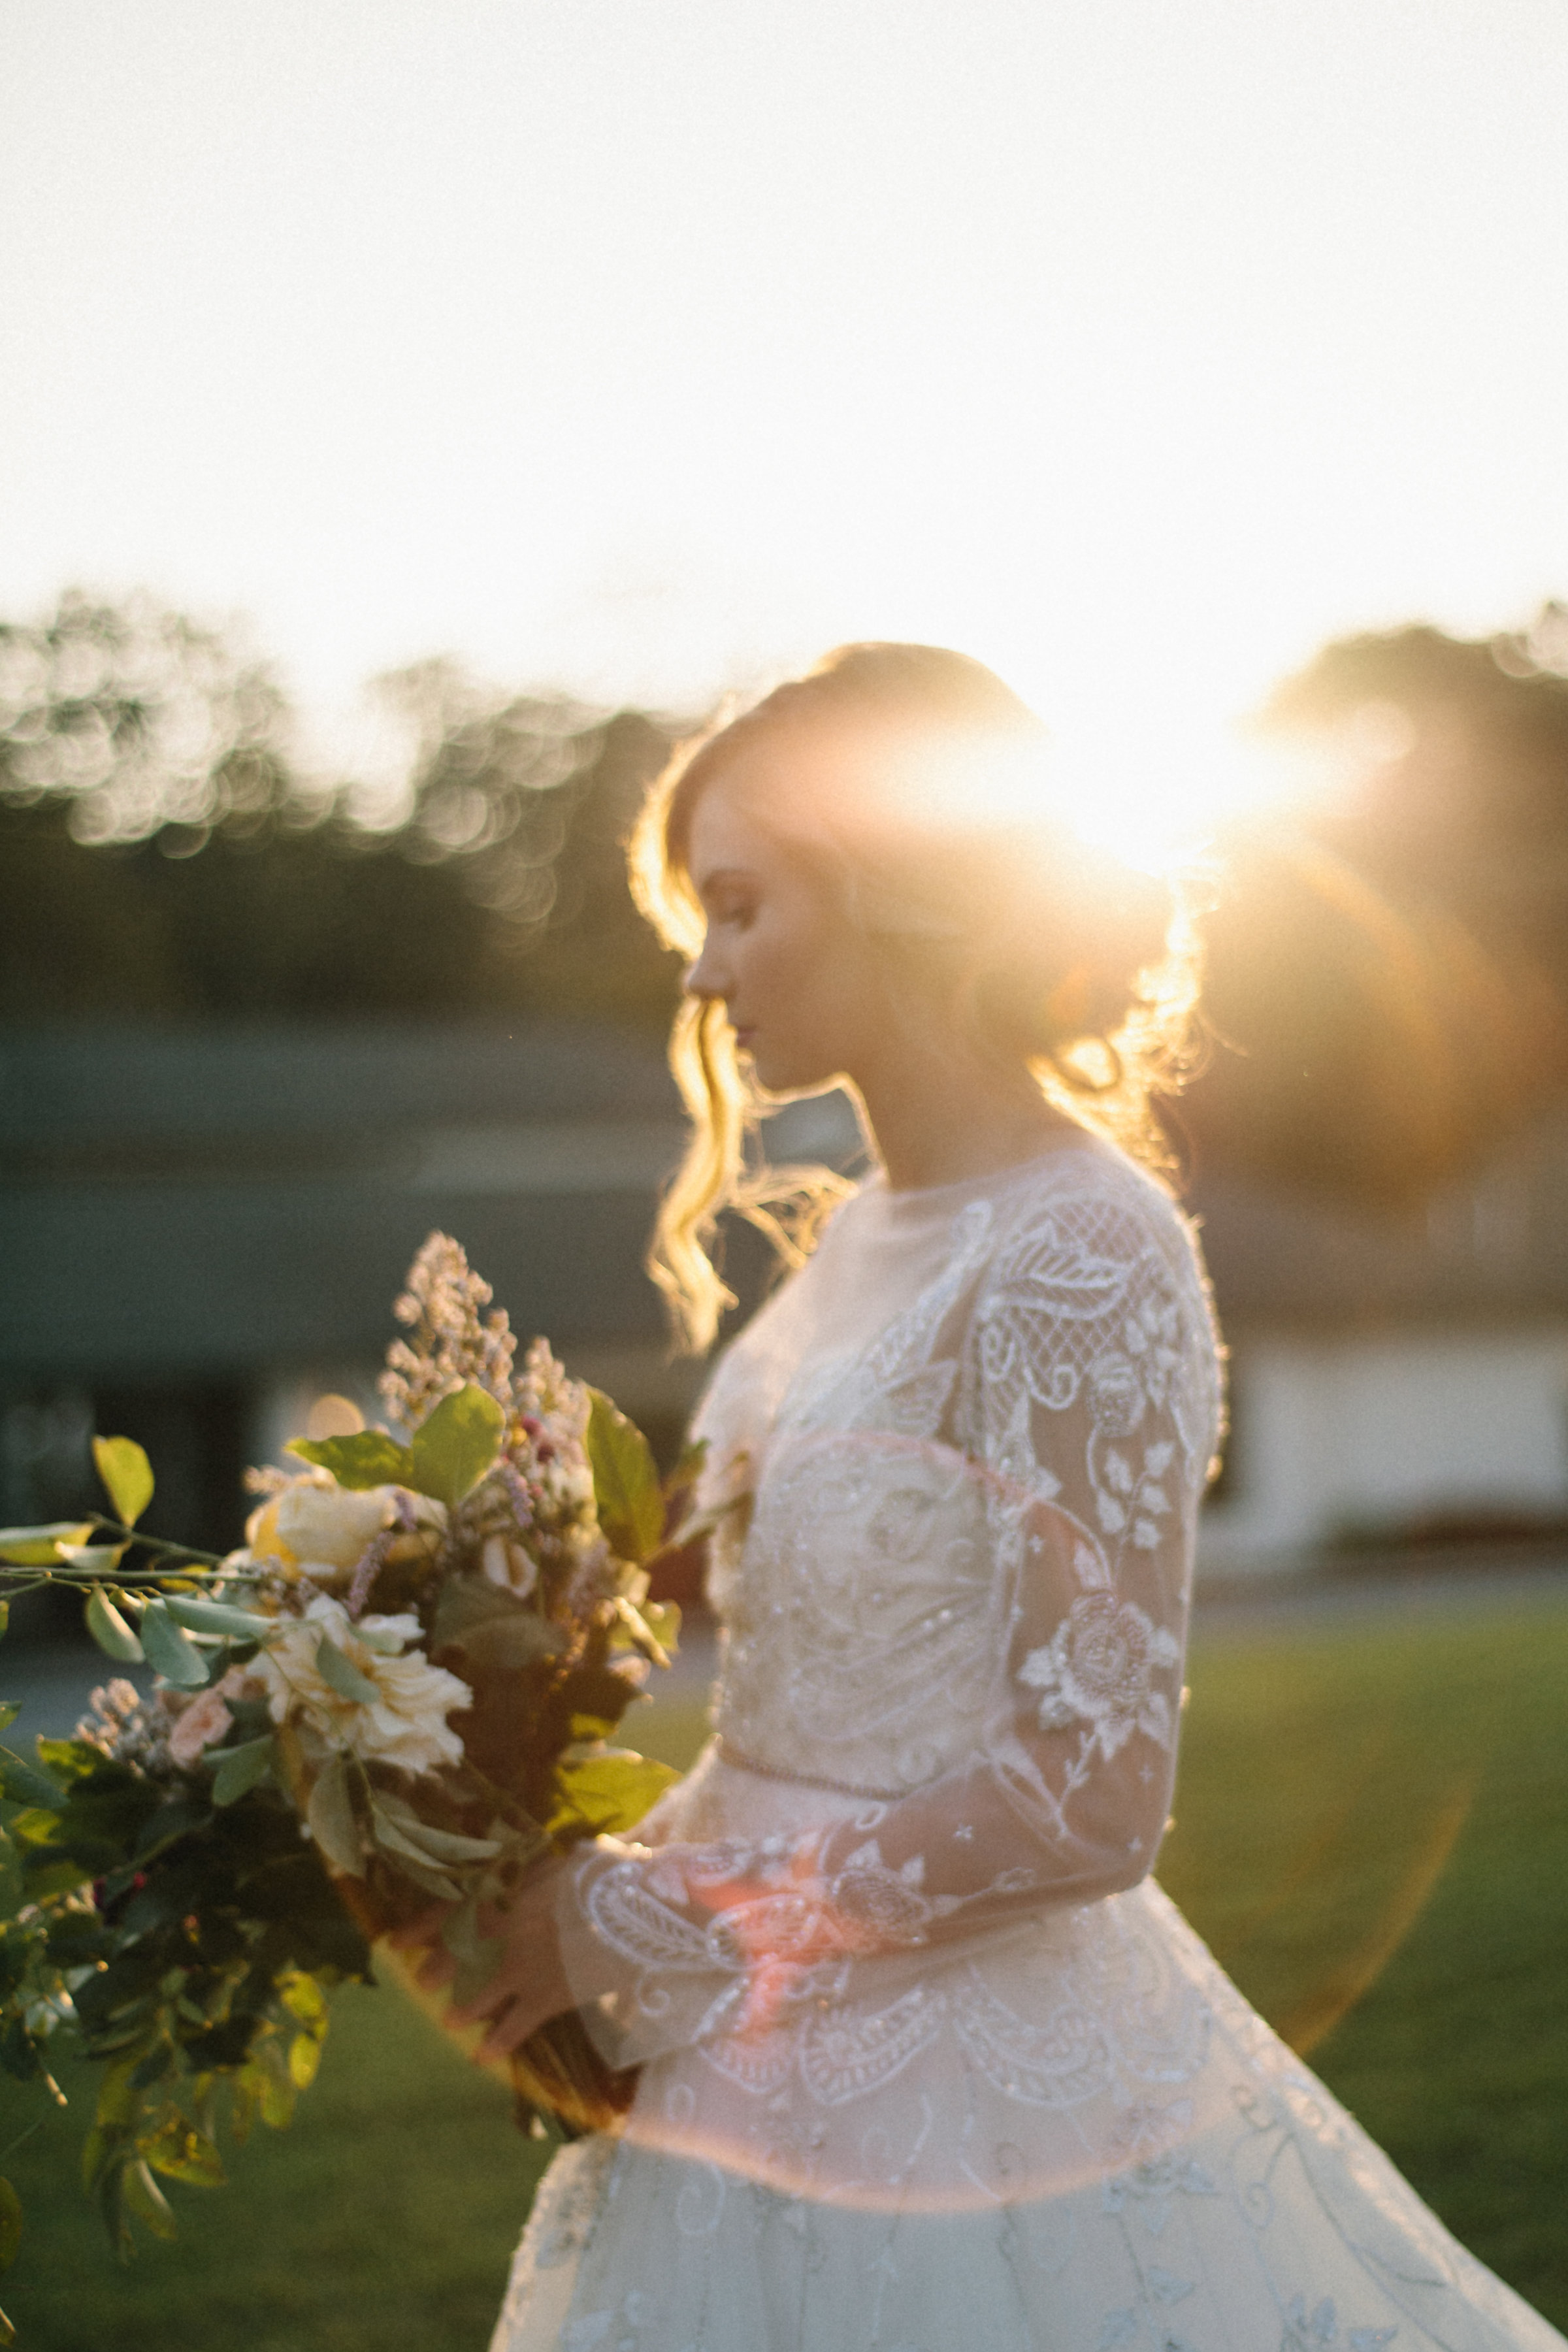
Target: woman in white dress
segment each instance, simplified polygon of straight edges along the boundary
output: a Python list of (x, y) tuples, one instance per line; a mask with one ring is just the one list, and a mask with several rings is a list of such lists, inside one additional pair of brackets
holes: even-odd
[(1148, 1090), (1191, 1008), (1190, 965), (1150, 887), (1106, 870), (1026, 810), (1041, 730), (979, 665), (927, 647), (849, 647), (684, 753), (655, 794), (634, 861), (645, 905), (694, 960), (674, 1050), (698, 1132), (663, 1213), (657, 1265), (692, 1337), (708, 1340), (723, 1295), (703, 1245), (715, 1209), (738, 1197), (743, 1102), (851, 1084), (878, 1165), (721, 1360), (700, 1415), (722, 1649), (713, 1740), (631, 1844), (604, 1839), (531, 1883), (509, 1920), (508, 1959), (480, 2002), (496, 2051), (575, 2006), (607, 2060), (643, 2069), (624, 2134), (584, 2138), (553, 2159), (519, 2251), (493, 2352), (1190, 2352), (1563, 2351), (1560, 2336), (1458, 2246), (1329, 2094), (1248, 2008), (1150, 1877), (1173, 1788), (1195, 1516), (1220, 1429), (1218, 1353), (1194, 1241), (1146, 1157)]

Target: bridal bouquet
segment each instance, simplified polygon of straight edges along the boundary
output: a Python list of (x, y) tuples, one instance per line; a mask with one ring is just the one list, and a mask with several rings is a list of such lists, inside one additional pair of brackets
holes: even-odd
[[(370, 1943), (418, 1921), (454, 1955), (458, 2001), (487, 1983), (501, 1949), (485, 1932), (530, 1867), (578, 1839), (632, 1827), (673, 1774), (608, 1741), (652, 1665), (668, 1664), (678, 1612), (648, 1604), (647, 1563), (663, 1544), (668, 1504), (645, 1439), (605, 1396), (571, 1379), (540, 1341), (517, 1364), (515, 1338), (456, 1242), (433, 1234), (412, 1266), (380, 1390), (391, 1428), (361, 1428), (345, 1407), (337, 1435), (291, 1443), (299, 1469), (250, 1474), (260, 1499), (242, 1548), (221, 1559), (136, 1533), (153, 1480), (142, 1449), (120, 1437), (94, 1441), (114, 1517), (0, 1533), (0, 1586), (65, 1583), (85, 1589), (88, 1628), (111, 1658), (156, 1669), (151, 1695), (110, 1680), (71, 1739), (38, 1739), (34, 1761), (0, 1748), (0, 2064), (48, 2085), (50, 2042), (64, 2034), (104, 2069), (83, 2171), (122, 2248), (132, 2215), (161, 2234), (174, 2225), (156, 2176), (215, 2183), (220, 2092), (238, 2137), (257, 2116), (281, 2124), (315, 2073), (332, 1987), (370, 1974)], [(606, 2070), (574, 2014), (544, 2027), (509, 2063), (532, 2126), (548, 2112), (569, 2130), (601, 2126), (628, 2104), (633, 2078)], [(12, 2239), (10, 2194), (0, 2181), (0, 2267)]]

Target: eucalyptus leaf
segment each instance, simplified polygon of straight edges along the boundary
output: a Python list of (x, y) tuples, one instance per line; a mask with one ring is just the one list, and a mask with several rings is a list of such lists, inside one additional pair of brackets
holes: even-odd
[(139, 1663), (144, 1658), (142, 1642), (120, 1611), (100, 1588), (95, 1588), (88, 1596), (84, 1613), (87, 1629), (100, 1650), (111, 1658), (123, 1663)]
[(376, 1843), (384, 1852), (397, 1857), (403, 1864), (415, 1864), (420, 1884), (428, 1885), (428, 1874), (435, 1874), (442, 1880), (442, 1892), (449, 1892), (454, 1899), (461, 1890), (446, 1876), (443, 1864), (421, 1844), (406, 1834), (397, 1822), (394, 1822), (382, 1804), (372, 1802), (372, 1832)]
[(15, 2262), (20, 2245), (23, 2225), (22, 2206), (16, 2189), (9, 2179), (0, 2177), (0, 2273), (8, 2270)]
[(0, 1729), (8, 1728), (23, 1710), (24, 1702), (20, 1701), (8, 1700), (0, 1702)]
[(305, 1817), (313, 1837), (331, 1867), (354, 1877), (363, 1876), (364, 1855), (362, 1837), (353, 1807), (346, 1757), (340, 1752), (330, 1758), (310, 1791)]
[(280, 1621), (241, 1609), (232, 1604), (184, 1594), (168, 1596), (165, 1604), (171, 1616), (181, 1625), (192, 1631), (221, 1635), (232, 1640), (264, 1642), (279, 1631)]
[(312, 1464), (326, 1468), (341, 1487), (359, 1492), (384, 1485), (411, 1486), (413, 1466), (409, 1452), (384, 1431), (367, 1430), (352, 1434), (318, 1440), (300, 1438), (289, 1441), (286, 1450)]
[(63, 1563), (78, 1570), (91, 1574), (107, 1574), (116, 1568), (129, 1547), (124, 1544), (97, 1544), (80, 1545), (63, 1543), (58, 1548), (58, 1557)]
[(470, 1383), (442, 1399), (414, 1434), (409, 1451), (413, 1473), (408, 1482), (415, 1489), (456, 1508), (489, 1468), (500, 1452), (505, 1423), (501, 1406), (477, 1383)]
[(61, 1543), (85, 1544), (93, 1533), (93, 1522), (63, 1521), (40, 1525), (0, 1529), (0, 1564), (17, 1566), (53, 1566), (58, 1562)]
[(172, 2210), (143, 2158), (127, 2164), (121, 2176), (125, 2206), (160, 2239), (172, 2242), (179, 2234)]
[(94, 1437), (92, 1444), (93, 1458), (100, 1475), (123, 1527), (133, 1527), (149, 1503), (154, 1491), (154, 1477), (147, 1454), (138, 1443), (125, 1436)]
[(601, 1528), (616, 1554), (638, 1565), (658, 1548), (663, 1535), (665, 1507), (662, 1488), (653, 1454), (645, 1436), (602, 1391), (590, 1388), (591, 1410), (585, 1441)]
[(263, 1780), (273, 1768), (277, 1753), (276, 1739), (271, 1735), (216, 1751), (213, 1759), (216, 1765), (212, 1791), (214, 1805), (223, 1808), (235, 1802)]
[(323, 1680), (341, 1696), (360, 1705), (374, 1705), (380, 1701), (382, 1695), (378, 1685), (358, 1669), (337, 1645), (323, 1634), (317, 1649), (315, 1664)]
[(424, 1821), (409, 1805), (395, 1796), (378, 1790), (374, 1801), (374, 1811), (392, 1821), (404, 1834), (425, 1850), (427, 1858), (439, 1863), (491, 1860), (502, 1851), (502, 1841), (493, 1838), (477, 1839), (440, 1829)]
[(204, 1686), (209, 1679), (209, 1664), (170, 1614), (168, 1602), (160, 1599), (151, 1602), (142, 1616), (140, 1635), (146, 1660), (166, 1681), (179, 1687), (194, 1689)]

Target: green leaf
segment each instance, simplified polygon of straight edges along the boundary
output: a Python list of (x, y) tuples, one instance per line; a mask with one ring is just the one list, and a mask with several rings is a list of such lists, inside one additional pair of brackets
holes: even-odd
[(288, 2065), (289, 2076), (296, 2088), (302, 2091), (309, 2088), (314, 2080), (319, 2067), (322, 2044), (315, 2035), (303, 2032), (294, 2035), (290, 2041), (288, 2055)]
[(0, 2177), (0, 2273), (7, 2270), (14, 2264), (20, 2245), (23, 2227), (22, 2205), (17, 2192), (9, 2179)]
[(354, 1811), (346, 1757), (340, 1752), (329, 1759), (310, 1792), (306, 1816), (311, 1833), (328, 1862), (340, 1872), (357, 1877), (363, 1875), (364, 1857), (361, 1834)]
[(323, 1680), (342, 1696), (361, 1705), (374, 1705), (381, 1699), (382, 1694), (377, 1685), (356, 1667), (339, 1647), (323, 1634), (317, 1648), (315, 1664)]
[(212, 1794), (215, 1806), (222, 1808), (232, 1804), (265, 1779), (274, 1765), (277, 1743), (271, 1735), (216, 1752)]
[(101, 1751), (88, 1741), (70, 1737), (56, 1738), (40, 1735), (36, 1743), (38, 1758), (44, 1769), (68, 1785), (103, 1769), (105, 1761)]
[(24, 1701), (0, 1701), (0, 1729), (9, 1728), (23, 1710)]
[(664, 1522), (664, 1496), (652, 1451), (643, 1434), (602, 1391), (590, 1388), (591, 1412), (585, 1439), (601, 1528), (616, 1554), (638, 1565), (660, 1546)]
[(367, 1430), (352, 1434), (319, 1440), (299, 1439), (289, 1440), (285, 1449), (312, 1464), (326, 1468), (341, 1487), (360, 1492), (384, 1485), (413, 1485), (413, 1465), (409, 1452), (384, 1431)]
[(558, 1810), (550, 1825), (552, 1834), (584, 1824), (596, 1833), (620, 1834), (641, 1820), (666, 1788), (681, 1777), (668, 1767), (628, 1750), (606, 1748), (594, 1756), (563, 1761), (557, 1770)]
[(92, 1442), (93, 1457), (101, 1480), (123, 1527), (133, 1527), (150, 1501), (154, 1490), (154, 1477), (147, 1454), (134, 1440), (122, 1436), (105, 1438), (95, 1436)]
[(209, 1679), (209, 1662), (194, 1645), (170, 1614), (167, 1601), (159, 1599), (147, 1606), (141, 1622), (141, 1640), (147, 1661), (168, 1682), (181, 1688), (203, 1687)]
[(142, 1643), (120, 1611), (100, 1589), (94, 1589), (86, 1601), (85, 1619), (88, 1630), (100, 1649), (111, 1658), (127, 1663), (142, 1662), (144, 1655)]
[[(0, 1639), (3, 1639), (8, 1628), (9, 1619), (9, 1601), (0, 1601)], [(0, 2315), (0, 2319), (5, 2315)]]
[(84, 1544), (93, 1533), (92, 1522), (59, 1522), (0, 1529), (0, 1564), (27, 1566), (52, 1566), (58, 1563), (61, 1543)]
[(414, 1435), (410, 1449), (413, 1488), (455, 1508), (491, 1466), (500, 1452), (505, 1423), (501, 1407), (482, 1389), (473, 1382), (441, 1400)]
[(682, 1612), (676, 1603), (645, 1601), (641, 1606), (639, 1613), (656, 1641), (668, 1655), (677, 1654)]
[(279, 1982), (279, 1992), (284, 2008), (302, 2024), (310, 2029), (319, 2038), (325, 2033), (329, 2012), (325, 1993), (316, 1977), (300, 1969)]
[(53, 1780), (7, 1748), (0, 1748), (0, 1793), (8, 1801), (58, 1812), (64, 1800), (62, 1791)]
[(170, 1594), (164, 1603), (170, 1615), (181, 1625), (192, 1631), (215, 1633), (237, 1641), (264, 1642), (279, 1630), (280, 1621), (226, 1603), (194, 1596)]
[(170, 2113), (152, 2137), (142, 2142), (142, 2153), (147, 2163), (163, 2175), (195, 2186), (214, 2187), (224, 2185), (226, 2176), (217, 2149), (195, 2126), (178, 2113)]
[(183, 1837), (205, 1828), (213, 1819), (210, 1807), (191, 1796), (175, 1796), (161, 1805), (144, 1820), (132, 1853), (136, 1864), (145, 1864)]

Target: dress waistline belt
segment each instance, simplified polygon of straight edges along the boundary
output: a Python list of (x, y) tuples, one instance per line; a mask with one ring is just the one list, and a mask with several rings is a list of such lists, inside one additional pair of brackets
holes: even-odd
[(802, 1773), (755, 1759), (735, 1746), (724, 1734), (719, 1734), (715, 1742), (721, 1762), (760, 1777), (825, 1790), (852, 1798), (880, 1802), (893, 1802), (910, 1792), (907, 1790), (892, 1790), (858, 1787), (823, 1776)]

